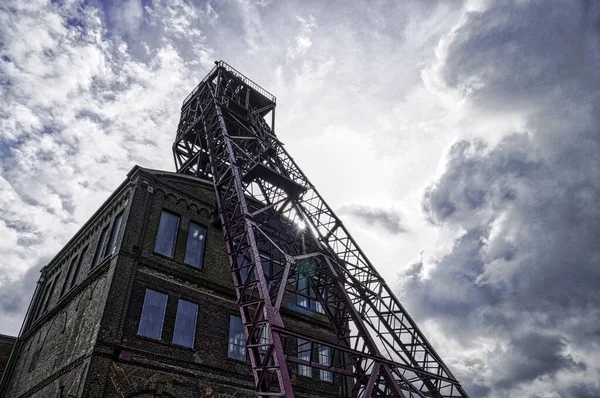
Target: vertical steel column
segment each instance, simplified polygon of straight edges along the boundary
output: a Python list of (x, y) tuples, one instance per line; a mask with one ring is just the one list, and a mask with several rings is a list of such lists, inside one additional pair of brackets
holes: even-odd
[[(351, 379), (354, 385), (351, 389), (352, 397), (395, 397), (469, 398), (466, 393), (339, 220), (287, 152), (275, 135), (275, 97), (221, 60), (185, 100), (173, 152), (178, 171), (213, 180), (222, 226), (257, 392), (259, 396), (294, 396), (287, 362), (307, 364), (284, 348), (285, 337), (299, 338), (332, 348), (340, 355), (350, 359), (350, 371), (347, 364), (311, 365)], [(297, 291), (298, 286), (294, 276), (299, 274), (299, 264), (309, 259), (314, 266), (310, 278), (339, 343), (329, 343), (285, 327), (279, 311), (286, 291)], [(267, 281), (261, 263), (261, 250), (267, 250), (269, 257), (283, 262), (282, 269)], [(305, 226), (303, 233), (289, 233), (300, 225)], [(271, 127), (263, 119), (271, 112)]]

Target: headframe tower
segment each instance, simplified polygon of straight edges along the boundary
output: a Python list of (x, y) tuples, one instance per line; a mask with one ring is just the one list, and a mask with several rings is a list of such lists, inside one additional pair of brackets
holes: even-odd
[[(173, 149), (177, 172), (210, 179), (214, 182), (219, 220), (223, 231), (257, 393), (261, 397), (279, 396), (294, 397), (288, 364), (308, 365), (348, 377), (353, 397), (400, 397), (469, 398), (466, 393), (335, 214), (284, 148), (275, 134), (275, 97), (226, 63), (220, 60), (183, 102), (181, 116)], [(298, 286), (298, 274), (309, 279), (311, 292), (317, 297), (337, 336), (337, 342), (321, 341), (285, 326), (279, 311), (286, 291), (302, 292), (303, 286)], [(306, 347), (324, 346), (330, 349), (334, 360), (328, 365), (306, 361), (298, 350), (290, 350), (286, 341), (289, 337), (310, 342)], [(281, 266), (267, 278), (261, 266), (261, 257), (266, 255)]]

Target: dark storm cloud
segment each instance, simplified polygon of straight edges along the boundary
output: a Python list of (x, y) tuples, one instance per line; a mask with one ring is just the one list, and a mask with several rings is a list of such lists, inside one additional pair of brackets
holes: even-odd
[(38, 279), (40, 275), (40, 271), (43, 265), (40, 261), (38, 264), (28, 269), (22, 277), (16, 280), (9, 280), (7, 274), (0, 274), (0, 280), (2, 288), (0, 291), (0, 310), (5, 314), (16, 316), (24, 314), (30, 301)]
[(467, 347), (475, 348), (474, 341), (486, 339), (496, 344), (479, 366), (486, 371), (472, 372), (464, 383), (489, 396), (540, 396), (531, 383), (544, 381), (547, 391), (565, 391), (564, 396), (578, 396), (568, 388), (572, 385), (584, 396), (600, 396), (597, 376), (582, 383), (584, 372), (598, 375), (595, 361), (600, 345), (600, 294), (600, 205), (600, 114), (597, 103), (600, 98), (600, 2), (556, 2), (526, 1), (522, 2), (493, 2), (489, 9), (468, 15), (466, 23), (456, 31), (439, 66), (437, 77), (447, 89), (461, 92), (478, 115), (496, 112), (519, 114), (527, 120), (527, 132), (516, 132), (493, 146), (479, 140), (457, 142), (449, 149), (444, 171), (424, 194), (423, 207), (430, 221), (460, 233), (449, 252), (426, 263), (418, 262), (404, 274), (406, 300), (421, 318), (436, 319)]
[(575, 362), (569, 355), (565, 353), (566, 347), (565, 341), (557, 336), (549, 336), (538, 333), (529, 333), (522, 336), (515, 337), (506, 351), (500, 351), (493, 357), (492, 368), (498, 366), (496, 370), (499, 376), (498, 385), (502, 387), (510, 387), (518, 383), (527, 382), (541, 376), (552, 375), (562, 369), (575, 370), (585, 370), (585, 365)]
[(396, 210), (379, 208), (356, 204), (343, 205), (339, 210), (339, 214), (347, 214), (354, 217), (369, 226), (377, 226), (382, 228), (392, 234), (398, 234), (406, 232), (406, 230), (402, 223), (400, 214)]

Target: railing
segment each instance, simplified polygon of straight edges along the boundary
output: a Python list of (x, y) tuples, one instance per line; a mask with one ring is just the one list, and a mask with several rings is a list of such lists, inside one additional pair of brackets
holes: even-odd
[(276, 104), (276, 97), (260, 86), (251, 80), (231, 66), (223, 61), (219, 61), (217, 65), (218, 66), (222, 67), (229, 72), (233, 74), (247, 85), (259, 93), (272, 102)]
[(200, 86), (205, 83), (214, 72), (218, 69), (219, 65), (218, 62), (213, 68), (202, 80), (188, 95), (184, 100), (182, 104), (182, 108), (184, 107), (199, 90)]
[(276, 97), (244, 75), (231, 66), (225, 62), (221, 60), (222, 61), (217, 61), (215, 66), (192, 91), (185, 99), (182, 105), (182, 109), (189, 102), (198, 91), (201, 85), (205, 83), (213, 74), (217, 69), (221, 67), (232, 74), (239, 79), (245, 84), (272, 102), (276, 104)]

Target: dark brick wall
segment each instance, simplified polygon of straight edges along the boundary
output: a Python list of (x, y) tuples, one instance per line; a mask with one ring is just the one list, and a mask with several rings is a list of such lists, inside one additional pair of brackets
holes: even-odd
[[(44, 312), (45, 302), (38, 299), (21, 338), (20, 348), (15, 359), (14, 368), (4, 385), (6, 397), (32, 396), (37, 397), (59, 396), (57, 392), (78, 389), (85, 379), (85, 364), (93, 353), (101, 318), (107, 299), (111, 281), (117, 262), (117, 254), (109, 255), (96, 266), (92, 268), (92, 263), (102, 228), (107, 225), (112, 225), (115, 216), (124, 210), (126, 215), (128, 209), (130, 188), (124, 183), (43, 270), (40, 280), (40, 292), (57, 280), (52, 295), (47, 296), (48, 305)], [(86, 245), (88, 249), (81, 267), (78, 283), (72, 286), (67, 278), (72, 258), (77, 258), (82, 250)], [(61, 296), (62, 286), (68, 283)]]
[(14, 345), (17, 337), (2, 335), (0, 335), (0, 379), (7, 364)]
[[(253, 396), (253, 382), (249, 361), (238, 361), (227, 358), (229, 316), (239, 314), (221, 229), (213, 226), (214, 194), (211, 184), (187, 177), (135, 167), (129, 174), (126, 182), (44, 270), (42, 277), (47, 282), (61, 274), (47, 311), (27, 327), (7, 397), (34, 396), (57, 396), (68, 393), (78, 397), (126, 397), (143, 392), (180, 397), (200, 397), (203, 387), (211, 387), (219, 394), (233, 394), (237, 397)], [(146, 287), (168, 294), (168, 303), (161, 340), (154, 340), (138, 336), (137, 332)], [(286, 307), (282, 312), (285, 324), (295, 330), (309, 332), (319, 339), (334, 341), (332, 332), (324, 316), (297, 307), (295, 294), (287, 293), (285, 297)], [(173, 345), (172, 340), (178, 298), (199, 304), (194, 349)], [(173, 259), (154, 253), (154, 244), (162, 208), (180, 216), (178, 238)], [(91, 265), (101, 231), (124, 208), (120, 250), (93, 269)], [(204, 225), (207, 229), (203, 268), (199, 269), (183, 264), (189, 221)], [(316, 369), (314, 378), (297, 377), (295, 364), (290, 369), (297, 397), (341, 396), (339, 381), (329, 383), (318, 380)], [(89, 245), (88, 254), (81, 271), (80, 283), (60, 298), (60, 291), (71, 260), (85, 245)], [(296, 339), (288, 339), (289, 349), (295, 351)]]

